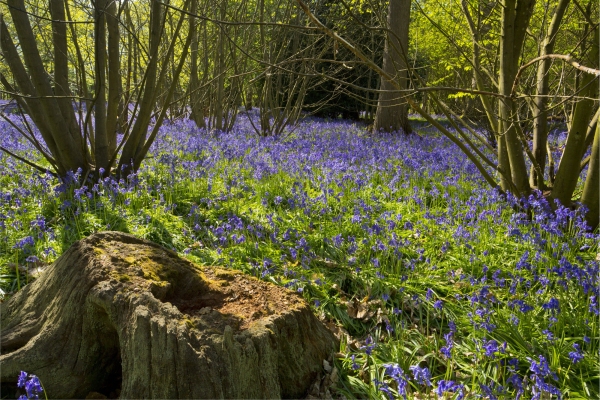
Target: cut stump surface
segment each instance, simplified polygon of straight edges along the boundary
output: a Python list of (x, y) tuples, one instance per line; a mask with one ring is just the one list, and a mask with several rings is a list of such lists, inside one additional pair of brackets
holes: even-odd
[(323, 360), (329, 358), (336, 346), (335, 338), (316, 318), (305, 301), (296, 293), (245, 275), (238, 271), (198, 266), (155, 244), (123, 233), (104, 231), (77, 242), (36, 280), (1, 305), (1, 381), (4, 394), (14, 388), (19, 371), (25, 370), (40, 377), (49, 398), (84, 398), (88, 395), (129, 398), (303, 398), (322, 370)]

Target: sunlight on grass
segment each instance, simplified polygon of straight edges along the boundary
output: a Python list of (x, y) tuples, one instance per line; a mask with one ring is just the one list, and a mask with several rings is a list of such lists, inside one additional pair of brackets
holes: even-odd
[[(445, 139), (423, 131), (421, 137), (367, 136), (358, 125), (309, 119), (285, 139), (257, 138), (243, 119), (231, 134), (207, 135), (186, 121), (163, 126), (163, 139), (156, 142), (141, 171), (119, 182), (107, 179), (81, 186), (44, 177), (0, 153), (0, 277), (3, 291), (11, 294), (31, 280), (29, 273), (50, 263), (76, 241), (96, 231), (119, 230), (152, 240), (198, 263), (227, 266), (302, 293), (314, 310), (341, 339), (337, 362), (343, 376), (338, 391), (349, 397), (377, 398), (433, 395), (455, 399), (480, 395), (489, 398), (535, 397), (545, 392), (570, 398), (599, 398), (598, 279), (598, 236), (586, 232), (582, 215), (561, 207), (554, 215), (539, 193), (527, 199), (504, 198), (484, 185), (472, 164)], [(32, 151), (5, 128), (11, 148), (23, 152)]]

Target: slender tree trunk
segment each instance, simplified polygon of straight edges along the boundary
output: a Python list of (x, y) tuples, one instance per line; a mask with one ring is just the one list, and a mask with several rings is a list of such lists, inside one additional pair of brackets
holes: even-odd
[[(215, 110), (216, 128), (218, 130), (224, 130), (224, 113), (228, 112), (228, 110), (224, 110), (224, 87), (226, 67), (225, 64), (225, 49), (224, 51), (225, 37), (224, 26), (218, 26), (219, 33), (216, 51), (215, 74), (217, 81)], [(226, 14), (227, 1), (221, 1), (220, 17), (221, 21), (225, 18)]]
[(592, 229), (597, 228), (600, 222), (600, 168), (600, 124), (597, 124), (592, 148), (591, 156), (586, 179), (581, 199), (581, 203), (588, 207), (588, 213), (585, 218)]
[[(173, 72), (173, 80), (168, 88), (163, 107), (157, 117), (153, 128), (148, 138), (137, 152), (134, 161), (134, 169), (137, 170), (148, 152), (151, 145), (154, 141), (163, 122), (176, 89), (178, 80), (186, 60), (187, 54), (193, 38), (193, 30), (188, 30), (187, 38), (183, 46), (179, 61)], [(196, 14), (198, 0), (190, 0), (191, 6), (189, 20), (190, 22), (188, 26), (193, 25), (191, 21), (194, 20), (194, 14)], [(175, 31), (173, 37), (176, 38), (181, 27), (182, 18)], [(175, 40), (171, 42), (170, 51), (173, 51)], [(185, 10), (187, 10), (188, 3), (186, 3)]]
[[(533, 124), (533, 156), (543, 172), (546, 165), (546, 145), (548, 133), (548, 127), (547, 123), (548, 113), (546, 108), (547, 102), (546, 96), (549, 91), (549, 71), (552, 60), (548, 59), (539, 62), (537, 72), (537, 95), (539, 96), (534, 99), (535, 109)], [(571, 0), (560, 0), (556, 8), (552, 19), (541, 47), (540, 56), (542, 56), (553, 53), (557, 34), (566, 10)], [(530, 171), (530, 186), (545, 189), (544, 176), (538, 176), (533, 166)]]
[[(481, 58), (480, 53), (481, 39), (479, 21), (479, 10), (478, 13), (477, 27), (474, 21), (469, 10), (467, 0), (462, 0), (461, 5), (469, 26), (471, 33), (473, 48), (473, 55), (472, 59), (473, 65), (473, 75), (477, 89), (481, 91), (488, 91), (489, 89), (486, 85), (482, 76), (481, 69)], [(489, 96), (481, 95), (479, 97), (487, 117), (490, 127), (493, 131), (492, 134), (497, 135), (499, 131), (498, 120), (494, 111), (492, 102)]]
[[(515, 105), (514, 101), (511, 97), (520, 55), (527, 27), (533, 11), (534, 0), (504, 0), (502, 10), (500, 53), (500, 74), (499, 78), (500, 94), (506, 97), (501, 99), (499, 104), (502, 121), (502, 130), (498, 148), (500, 161), (504, 156), (503, 151), (505, 146), (509, 161), (512, 180), (518, 192), (517, 195), (524, 196), (530, 192), (527, 169), (522, 144), (519, 138), (516, 124)], [(505, 169), (504, 165), (500, 166)]]
[(88, 169), (83, 148), (82, 140), (79, 131), (73, 132), (64, 118), (61, 110), (54, 98), (54, 94), (37, 47), (36, 41), (23, 0), (8, 0), (7, 2), (19, 41), (23, 57), (32, 86), (36, 88), (37, 94), (42, 97), (40, 100), (41, 110), (29, 109), (37, 113), (44, 113), (43, 117), (37, 117), (47, 121), (44, 125), (50, 129), (60, 155), (56, 158), (61, 164), (63, 170), (67, 171), (79, 168)]
[[(408, 36), (410, 17), (411, 0), (390, 0), (388, 11), (388, 29), (392, 32), (388, 32), (386, 39), (383, 60), (383, 71), (395, 78), (400, 88), (407, 89), (407, 64)], [(409, 123), (408, 116), (407, 103), (401, 99), (403, 95), (397, 91), (392, 83), (382, 78), (381, 88), (383, 92), (379, 94), (377, 109), (373, 129), (374, 134), (380, 131), (391, 132), (402, 130), (406, 133), (411, 133), (412, 129)]]
[[(4, 58), (10, 69), (16, 84), (20, 90), (24, 95), (29, 96), (26, 100), (20, 102), (25, 106), (25, 110), (30, 116), (37, 127), (52, 154), (56, 157), (61, 157), (63, 148), (58, 146), (55, 140), (54, 131), (48, 122), (47, 116), (38, 92), (29, 77), (24, 65), (22, 63), (15, 45), (12, 41), (11, 37), (3, 18), (0, 14), (0, 44)], [(62, 162), (58, 161), (57, 165), (60, 175), (65, 174), (67, 170)]]
[(95, 162), (97, 170), (102, 169), (109, 173), (109, 161), (110, 157), (107, 127), (106, 98), (106, 16), (107, 0), (95, 0), (95, 32), (94, 36), (95, 54), (95, 78), (96, 82), (95, 93), (94, 113), (95, 121), (95, 135), (94, 150)]
[[(597, 98), (598, 92), (598, 78), (593, 75), (585, 73), (579, 78), (579, 95), (584, 97), (577, 102), (574, 110), (565, 148), (561, 159), (552, 192), (552, 197), (559, 200), (562, 205), (569, 206), (580, 174), (580, 163), (585, 150), (585, 141), (589, 123), (594, 113), (594, 98)], [(597, 69), (599, 52), (598, 48), (599, 44), (599, 28), (597, 24), (593, 33), (593, 39), (586, 58), (586, 64)]]
[(122, 155), (119, 164), (119, 172), (123, 168), (127, 169), (131, 168), (131, 164), (135, 159), (138, 147), (145, 139), (152, 111), (154, 107), (156, 96), (156, 92), (158, 65), (160, 39), (164, 20), (163, 13), (164, 9), (160, 1), (153, 0), (151, 5), (150, 26), (150, 35), (149, 58), (144, 77), (143, 91), (139, 106), (139, 111), (129, 137), (123, 148)]
[(123, 114), (123, 109), (124, 105), (122, 95), (122, 78), (120, 70), (120, 38), (117, 2), (111, 0), (107, 6), (107, 11), (106, 20), (108, 35), (108, 98), (106, 123), (107, 127), (108, 149), (111, 160), (116, 152), (117, 140), (117, 133), (119, 130), (119, 115)]
[[(79, 43), (77, 32), (74, 24), (68, 24), (70, 28), (72, 42), (75, 50), (77, 61), (77, 67), (76, 71), (79, 81), (80, 94), (85, 98), (84, 103), (86, 112), (91, 112), (92, 104), (89, 98), (89, 94), (85, 64)], [(87, 142), (94, 143), (95, 137), (91, 119), (85, 124), (80, 119), (81, 129), (84, 139), (84, 144), (87, 149)], [(69, 21), (73, 20), (71, 16), (68, 0), (64, 2), (66, 15)], [(83, 118), (83, 113), (80, 113), (80, 118)], [(89, 153), (88, 148), (85, 153)]]
[(195, 20), (189, 22), (193, 25), (190, 27), (193, 35), (191, 44), (190, 71), (190, 100), (191, 118), (199, 128), (206, 128), (206, 124), (200, 100), (200, 95), (198, 91), (199, 87), (198, 70), (198, 53), (199, 49), (198, 42), (198, 31)]
[(64, 97), (56, 99), (63, 117), (70, 131), (79, 136), (79, 130), (76, 119), (72, 99), (68, 97), (71, 93), (69, 88), (68, 73), (68, 59), (67, 32), (65, 20), (65, 0), (50, 0), (50, 10), (53, 21), (52, 22), (54, 57), (54, 91), (55, 95)]

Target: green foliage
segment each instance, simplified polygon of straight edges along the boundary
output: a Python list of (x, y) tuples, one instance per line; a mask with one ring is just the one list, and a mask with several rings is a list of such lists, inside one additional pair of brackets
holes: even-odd
[[(568, 398), (596, 398), (598, 394), (598, 322), (589, 288), (579, 281), (597, 269), (597, 236), (582, 233), (579, 216), (554, 221), (533, 198), (525, 212), (515, 211), (517, 201), (507, 202), (477, 179), (468, 163), (441, 139), (429, 134), (426, 138), (366, 137), (356, 125), (307, 123), (284, 140), (258, 139), (241, 131), (216, 137), (203, 136), (183, 124), (165, 127), (165, 140), (159, 142), (143, 170), (125, 180), (90, 182), (84, 190), (78, 183), (62, 184), (16, 165), (12, 158), (0, 159), (2, 184), (0, 261), (4, 291), (13, 292), (31, 279), (24, 271), (50, 263), (75, 241), (99, 230), (119, 230), (150, 239), (198, 263), (226, 266), (303, 293), (317, 315), (330, 324), (342, 340), (337, 365), (344, 377), (337, 390), (351, 398), (384, 398), (383, 387), (398, 396), (399, 387), (388, 372), (391, 364), (402, 368), (408, 379), (407, 393), (432, 395), (441, 379), (463, 383), (463, 391), (470, 399), (485, 392), (482, 386), (503, 385), (503, 396), (514, 398), (519, 391), (507, 381), (513, 374), (528, 378), (525, 397), (533, 391), (533, 362), (544, 356), (559, 380), (546, 379)], [(414, 366), (428, 367), (434, 387), (419, 383), (408, 370)], [(583, 359), (575, 364), (570, 360), (574, 343), (581, 346)], [(560, 310), (547, 306), (557, 299)]]

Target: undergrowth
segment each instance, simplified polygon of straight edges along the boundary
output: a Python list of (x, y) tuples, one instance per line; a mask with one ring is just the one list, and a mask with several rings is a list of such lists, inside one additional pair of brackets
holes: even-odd
[[(214, 135), (197, 130), (189, 120), (165, 125), (141, 171), (118, 182), (108, 178), (96, 182), (74, 174), (66, 183), (27, 168), (14, 159), (0, 154), (0, 283), (6, 297), (18, 290), (76, 241), (96, 231), (120, 230), (158, 243), (197, 263), (229, 267), (302, 293), (317, 314), (342, 339), (336, 364), (343, 374), (337, 390), (348, 397), (495, 398), (599, 397), (598, 267), (598, 236), (587, 232), (581, 213), (560, 207), (555, 214), (538, 192), (527, 199), (506, 198), (484, 185), (473, 165), (446, 140), (426, 131), (420, 136), (367, 136), (360, 126), (340, 121), (308, 120), (284, 138), (257, 138), (243, 119), (231, 133)], [(3, 145), (23, 154), (32, 150), (14, 137), (7, 126)]]

